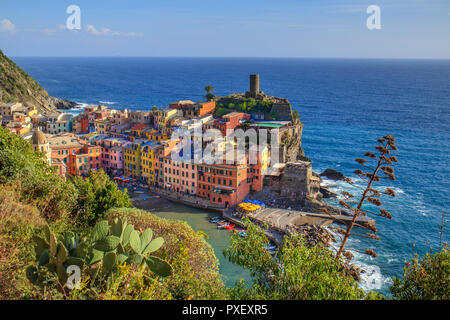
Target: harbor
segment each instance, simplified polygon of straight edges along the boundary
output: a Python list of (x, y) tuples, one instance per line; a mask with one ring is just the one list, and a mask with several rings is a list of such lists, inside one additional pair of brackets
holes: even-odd
[[(158, 188), (140, 185), (131, 192), (132, 199), (135, 206), (151, 211), (164, 209), (170, 206), (170, 202), (196, 209), (204, 210), (211, 213), (219, 213), (221, 218), (227, 221), (235, 227), (245, 228), (245, 223), (241, 220), (244, 216), (249, 218), (253, 222), (259, 225), (265, 225), (268, 227), (265, 231), (267, 237), (277, 246), (281, 246), (283, 241), (284, 236), (294, 233), (299, 233), (301, 228), (306, 226), (310, 226), (323, 229), (333, 223), (347, 224), (351, 223), (353, 217), (348, 215), (334, 215), (322, 213), (315, 213), (271, 207), (265, 205), (257, 210), (243, 214), (238, 212), (237, 208), (227, 208), (215, 206), (201, 198), (191, 195), (174, 192)], [(370, 229), (375, 227), (375, 221), (365, 216), (360, 216), (355, 221), (356, 225), (362, 227)]]

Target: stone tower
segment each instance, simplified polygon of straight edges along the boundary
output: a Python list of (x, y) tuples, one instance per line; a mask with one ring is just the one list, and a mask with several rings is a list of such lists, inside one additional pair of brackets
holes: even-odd
[(250, 95), (254, 97), (255, 97), (260, 93), (259, 82), (259, 74), (251, 74), (250, 77)]
[(51, 151), (50, 146), (48, 140), (42, 131), (38, 128), (37, 127), (33, 134), (31, 139), (32, 143), (32, 147), (34, 151), (38, 151), (44, 154), (46, 158), (49, 165), (51, 165)]

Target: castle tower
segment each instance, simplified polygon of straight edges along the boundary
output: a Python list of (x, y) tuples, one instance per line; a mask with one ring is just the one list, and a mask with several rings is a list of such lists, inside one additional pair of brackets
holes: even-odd
[(260, 93), (259, 82), (259, 74), (251, 74), (250, 77), (250, 92), (251, 96), (255, 97), (256, 95)]
[(36, 129), (33, 134), (31, 139), (32, 145), (33, 150), (41, 152), (45, 154), (48, 164), (51, 165), (51, 151), (49, 143), (47, 138), (46, 137), (39, 128), (36, 128)]

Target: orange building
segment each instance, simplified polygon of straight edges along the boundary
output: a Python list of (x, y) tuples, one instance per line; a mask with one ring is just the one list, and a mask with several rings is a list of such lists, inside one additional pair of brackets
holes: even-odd
[(262, 190), (263, 182), (261, 171), (261, 164), (259, 160), (257, 164), (248, 164), (248, 155), (242, 163), (226, 164), (197, 164), (198, 171), (197, 190), (197, 196), (209, 199), (212, 203), (227, 206), (234, 206), (243, 201), (250, 192), (258, 192)]
[(184, 100), (169, 104), (169, 108), (174, 109), (181, 110), (184, 118), (191, 119), (209, 114), (213, 114), (215, 110), (216, 105), (215, 101), (204, 102), (200, 102), (196, 104), (189, 100)]
[(96, 170), (101, 168), (101, 147), (89, 144), (85, 141), (78, 138), (75, 135), (66, 133), (67, 134), (56, 135), (48, 138), (50, 146), (52, 160), (58, 160), (65, 164), (67, 174), (76, 175), (86, 174), (91, 170)]

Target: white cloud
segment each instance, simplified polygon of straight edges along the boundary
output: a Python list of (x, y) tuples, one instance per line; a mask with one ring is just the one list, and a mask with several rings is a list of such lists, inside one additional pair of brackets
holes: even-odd
[(108, 28), (104, 28), (100, 30), (96, 29), (93, 25), (87, 25), (86, 28), (87, 28), (87, 32), (92, 34), (95, 35), (112, 36), (116, 36), (135, 37), (142, 37), (143, 35), (142, 33), (128, 32), (115, 31)]
[(16, 31), (14, 24), (9, 20), (7, 19), (3, 19), (5, 20), (0, 20), (0, 32), (13, 33), (17, 32)]

